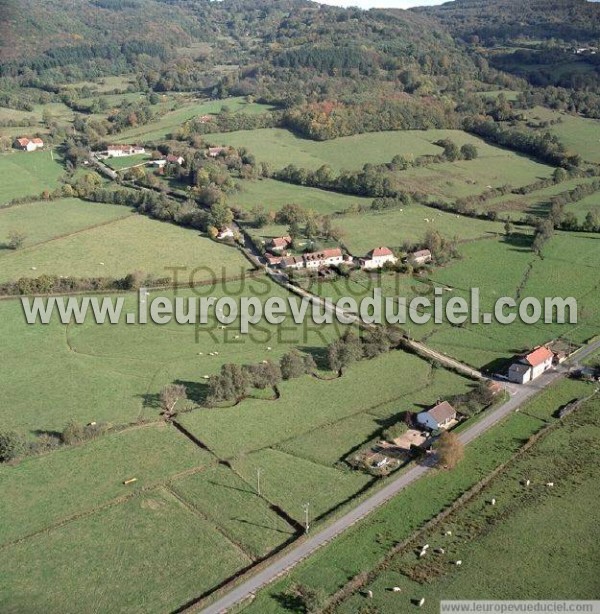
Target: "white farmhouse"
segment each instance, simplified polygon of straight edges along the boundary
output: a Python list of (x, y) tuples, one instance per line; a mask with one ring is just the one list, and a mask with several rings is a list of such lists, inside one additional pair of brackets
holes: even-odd
[(419, 413), (417, 416), (417, 422), (431, 431), (446, 429), (453, 425), (456, 421), (456, 410), (447, 401), (443, 401), (427, 411)]
[(106, 152), (107, 156), (112, 157), (123, 157), (136, 155), (141, 154), (145, 154), (145, 148), (140, 146), (128, 145), (109, 145)]
[(16, 139), (14, 144), (16, 148), (29, 152), (35, 151), (39, 149), (43, 148), (44, 144), (43, 139), (35, 137), (37, 138), (30, 139), (26, 137)]
[(389, 248), (382, 246), (373, 250), (364, 258), (360, 259), (360, 267), (367, 270), (372, 269), (377, 269), (382, 267), (387, 263), (396, 264), (397, 259)]
[(524, 384), (538, 377), (543, 373), (552, 367), (554, 356), (553, 352), (544, 346), (535, 349), (517, 362), (512, 364), (509, 369), (508, 376), (509, 381), (520, 384)]

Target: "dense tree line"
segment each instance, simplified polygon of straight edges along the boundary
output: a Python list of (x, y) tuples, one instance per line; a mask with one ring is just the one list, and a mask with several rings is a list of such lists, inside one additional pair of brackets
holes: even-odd
[(554, 166), (559, 166), (567, 168), (577, 167), (582, 163), (579, 155), (568, 151), (556, 136), (548, 132), (541, 134), (502, 126), (490, 119), (483, 117), (471, 117), (465, 119), (463, 126), (468, 131), (494, 143), (531, 156)]

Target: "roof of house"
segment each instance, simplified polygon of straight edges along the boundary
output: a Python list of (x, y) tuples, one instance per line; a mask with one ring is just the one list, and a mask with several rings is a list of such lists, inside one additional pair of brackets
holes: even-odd
[(183, 160), (183, 157), (174, 155), (172, 154), (168, 154), (166, 160), (169, 162), (175, 162), (179, 163), (180, 160)]
[(427, 411), (427, 412), (438, 424), (443, 423), (448, 420), (456, 417), (456, 411), (447, 401), (443, 401)]
[(106, 150), (123, 151), (128, 151), (132, 149), (134, 147), (131, 145), (109, 145)]
[(22, 147), (26, 147), (27, 145), (30, 141), (31, 140), (25, 137), (21, 137), (23, 138), (18, 138), (17, 141)]
[(523, 360), (528, 364), (533, 367), (535, 367), (545, 362), (549, 359), (553, 359), (553, 353), (549, 349), (543, 346), (537, 348), (533, 351), (525, 356)]
[(302, 257), (298, 256), (291, 256), (283, 258), (282, 257), (281, 263), (287, 266), (289, 266), (295, 264), (302, 263), (303, 261)]
[(331, 249), (326, 249), (319, 252), (310, 253), (305, 255), (305, 260), (325, 260), (331, 258), (339, 257), (343, 256), (341, 248), (329, 248)]
[(277, 237), (272, 239), (271, 244), (276, 247), (286, 247), (292, 242), (292, 238), (289, 236), (284, 236), (282, 237)]
[(43, 140), (40, 138), (36, 137), (36, 138), (31, 139), (31, 143), (32, 142), (37, 145), (43, 145)]
[(267, 253), (266, 255), (265, 253), (265, 258), (269, 264), (276, 265), (274, 264), (279, 264), (283, 259), (282, 257)]
[(392, 251), (388, 248), (383, 246), (376, 248), (369, 253), (369, 254), (372, 258), (386, 256), (392, 256), (394, 255)]
[(424, 250), (420, 250), (415, 252), (411, 254), (411, 257), (414, 258), (431, 257), (431, 252), (428, 248)]
[(217, 155), (222, 152), (227, 150), (227, 147), (221, 146), (217, 147), (209, 147), (208, 151), (210, 155), (214, 154)]

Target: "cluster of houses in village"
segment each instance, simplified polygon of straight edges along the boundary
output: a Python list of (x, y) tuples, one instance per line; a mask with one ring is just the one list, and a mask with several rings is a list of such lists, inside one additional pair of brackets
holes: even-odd
[(25, 137), (21, 137), (16, 139), (14, 143), (14, 147), (23, 151), (31, 152), (35, 151), (44, 147), (44, 142), (40, 137), (31, 138)]
[[(388, 263), (393, 265), (397, 263), (398, 259), (390, 249), (384, 246), (376, 247), (364, 257), (355, 260), (352, 256), (343, 253), (342, 248), (329, 248), (315, 252), (298, 255), (291, 255), (287, 252), (292, 243), (292, 239), (289, 235), (271, 239), (267, 245), (268, 250), (265, 256), (266, 263), (270, 266), (276, 266), (283, 269), (294, 269), (317, 270), (323, 268), (332, 267), (344, 264), (351, 265), (355, 264), (364, 270), (374, 270), (382, 268)], [(423, 265), (432, 261), (432, 255), (430, 250), (421, 250), (407, 256), (407, 261), (417, 265)]]

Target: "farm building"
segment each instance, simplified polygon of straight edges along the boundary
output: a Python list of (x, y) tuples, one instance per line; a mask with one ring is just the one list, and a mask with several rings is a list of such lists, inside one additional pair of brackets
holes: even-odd
[(285, 269), (289, 268), (290, 269), (300, 269), (304, 268), (304, 259), (300, 256), (290, 256), (288, 257), (282, 258), (280, 262), (280, 266)]
[(212, 115), (204, 115), (199, 118), (199, 123), (204, 124), (209, 123), (214, 120)]
[(447, 429), (456, 423), (456, 418), (457, 414), (455, 409), (447, 401), (443, 401), (430, 409), (417, 415), (417, 422), (432, 431), (442, 429)]
[(305, 264), (306, 268), (318, 268), (324, 266), (330, 266), (340, 264), (344, 261), (344, 257), (341, 248), (333, 248), (331, 249), (326, 249), (320, 252), (309, 253), (304, 255)]
[(340, 248), (326, 249), (320, 252), (307, 253), (302, 256), (292, 256), (282, 259), (280, 265), (282, 268), (307, 269), (317, 269), (324, 267), (332, 266), (346, 262), (352, 262), (352, 256), (345, 256)]
[(279, 256), (268, 253), (266, 253), (265, 256), (266, 263), (270, 266), (276, 266), (280, 265), (283, 259), (282, 256)]
[(170, 164), (176, 164), (180, 166), (185, 162), (185, 160), (182, 156), (178, 156), (170, 154), (166, 156), (166, 162)]
[(375, 269), (383, 267), (387, 263), (395, 264), (398, 260), (390, 249), (382, 246), (374, 249), (364, 258), (359, 259), (361, 268), (366, 269)]
[(145, 148), (141, 146), (127, 145), (108, 145), (106, 153), (110, 157), (123, 157), (137, 155), (146, 153)]
[(510, 366), (508, 373), (508, 379), (512, 382), (522, 384), (526, 383), (536, 378), (552, 367), (554, 355), (547, 347), (541, 346), (532, 351)]
[(276, 237), (272, 239), (269, 243), (269, 247), (272, 252), (276, 253), (285, 251), (289, 247), (292, 242), (292, 238), (289, 236), (285, 236), (281, 237)]
[(15, 140), (14, 144), (15, 148), (30, 152), (43, 148), (44, 144), (43, 140), (40, 138), (36, 138), (30, 139), (26, 137), (22, 137)]
[(416, 265), (422, 265), (432, 262), (432, 255), (429, 249), (420, 250), (413, 253), (409, 255), (408, 260), (411, 264)]

